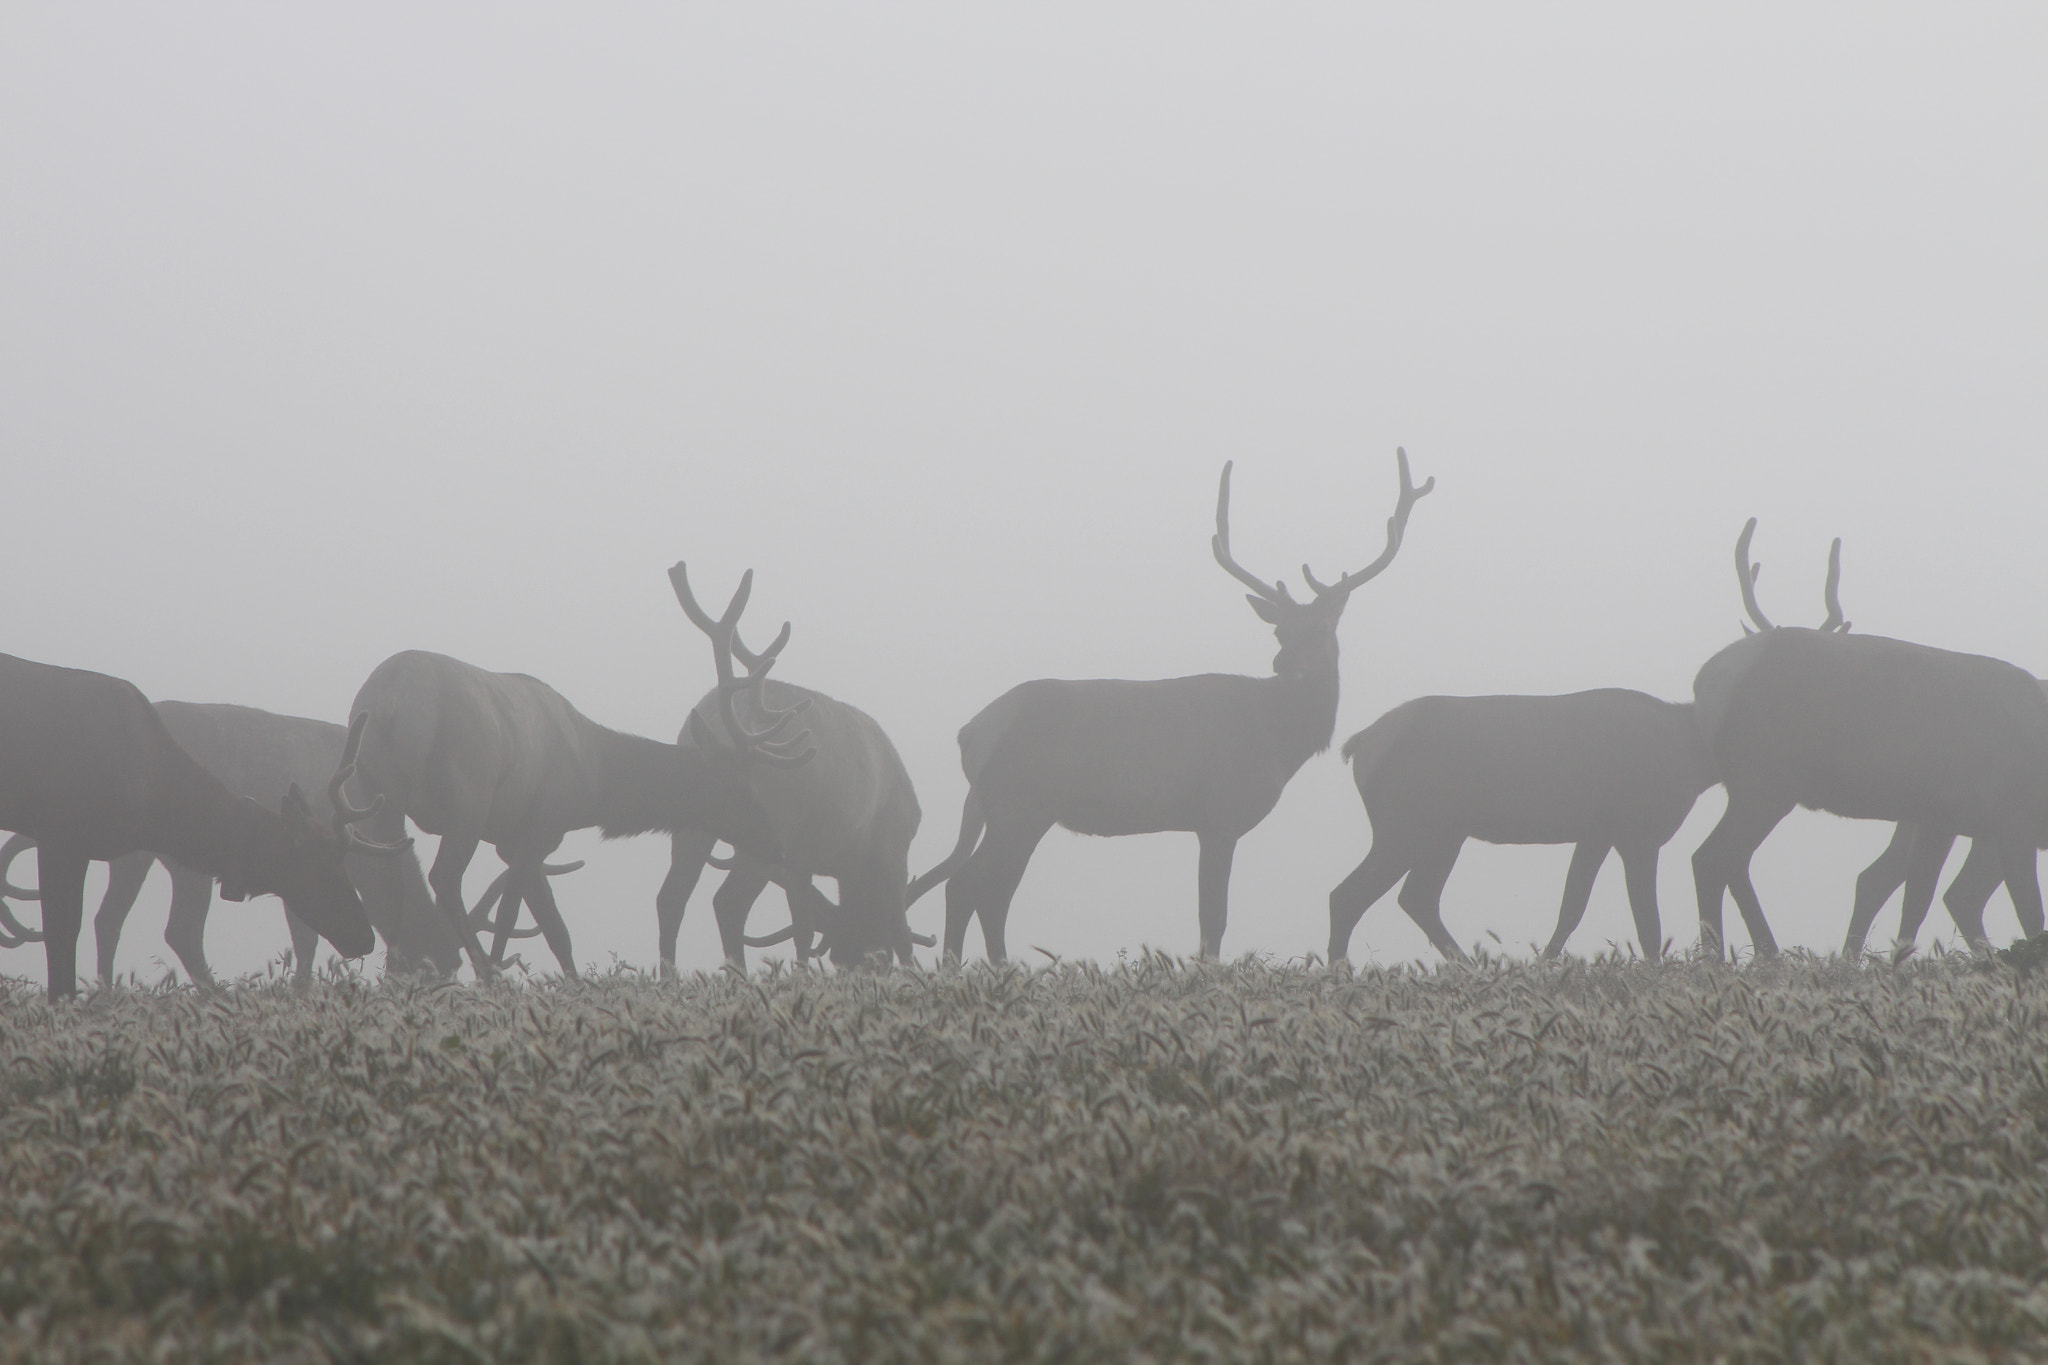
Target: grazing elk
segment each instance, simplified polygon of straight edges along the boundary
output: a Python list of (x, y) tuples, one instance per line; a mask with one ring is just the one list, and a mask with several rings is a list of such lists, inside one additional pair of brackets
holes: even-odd
[(1398, 903), (1447, 959), (1466, 958), (1441, 921), (1440, 900), (1446, 880), (1467, 838), (1498, 844), (1575, 844), (1556, 927), (1543, 955), (1555, 958), (1585, 913), (1594, 880), (1610, 849), (1620, 853), (1639, 944), (1646, 958), (1659, 957), (1662, 939), (1655, 887), (1659, 852), (1716, 777), (1692, 708), (1627, 689), (1601, 689), (1560, 696), (1423, 697), (1398, 706), (1346, 742), (1342, 750), (1372, 824), (1373, 843), (1366, 859), (1331, 892), (1329, 959), (1343, 961), (1357, 920), (1405, 876)]
[[(177, 744), (238, 796), (257, 798), (297, 785), (319, 791), (329, 775), (343, 765), (349, 729), (328, 722), (280, 715), (248, 706), (161, 701), (154, 707)], [(387, 967), (400, 972), (430, 965), (448, 973), (460, 967), (460, 948), (437, 915), (416, 858), (408, 850), (393, 855), (350, 854), (346, 867), (372, 925), (387, 944)], [(164, 937), (193, 982), (215, 984), (202, 944), (212, 898), (214, 877), (171, 856), (162, 856), (172, 882), (172, 898)], [(143, 849), (114, 860), (94, 924), (100, 981), (111, 982), (119, 938), (158, 853)], [(287, 911), (298, 982), (310, 981), (318, 936), (311, 926)], [(6, 876), (14, 858), (34, 842), (17, 834), (0, 847), (0, 895), (35, 900), (41, 893), (12, 886)], [(331, 797), (324, 808), (315, 807), (316, 814), (329, 819), (336, 811)]]
[(570, 939), (550, 890), (544, 860), (570, 831), (596, 826), (607, 839), (658, 831), (705, 829), (743, 849), (772, 856), (779, 850), (773, 828), (731, 762), (720, 755), (611, 730), (586, 718), (551, 687), (527, 675), (490, 672), (443, 655), (406, 650), (380, 663), (358, 691), (351, 713), (368, 720), (359, 767), (364, 788), (384, 801), (378, 831), (399, 832), (405, 817), (442, 840), (427, 879), (437, 905), (483, 979), (497, 972), (479, 943), (463, 900), (462, 878), (480, 842), (494, 844), (564, 973), (576, 975)]
[(1845, 816), (1908, 823), (1904, 923), (1917, 929), (1930, 905), (1942, 859), (1960, 834), (1987, 842), (2028, 935), (2040, 933), (2043, 918), (2034, 852), (2048, 837), (2048, 698), (2029, 673), (2003, 661), (1874, 636), (1792, 627), (1773, 628), (1756, 608), (1747, 551), (1753, 519), (1738, 542), (1738, 570), (1747, 609), (1760, 630), (1711, 657), (1694, 680), (1695, 701), (1729, 799), (1726, 812), (1692, 858), (1703, 945), (1722, 950), (1722, 895), (1732, 892), (1759, 955), (1772, 955), (1777, 947), (1748, 873), (1752, 853), (1795, 805)]
[[(687, 618), (711, 640), (718, 682), (693, 708), (678, 743), (739, 759), (747, 785), (776, 831), (783, 853), (775, 863), (740, 850), (732, 861), (712, 902), (726, 959), (743, 968), (745, 949), (795, 937), (800, 960), (809, 957), (811, 932), (820, 931), (835, 964), (851, 965), (880, 950), (909, 963), (913, 939), (905, 918), (909, 847), (922, 817), (907, 770), (882, 728), (864, 712), (824, 694), (766, 677), (790, 637), (787, 622), (771, 646), (757, 654), (743, 644), (736, 628), (751, 592), (752, 571), (745, 573), (724, 614), (715, 620), (698, 604), (689, 586), (684, 562), (669, 569), (671, 585)], [(662, 972), (673, 973), (677, 934), (691, 894), (717, 840), (709, 830), (687, 829), (673, 835), (671, 868), (657, 897)], [(781, 933), (754, 940), (743, 933), (751, 907), (770, 880), (782, 887), (790, 902), (792, 925)], [(816, 875), (836, 878), (841, 896), (836, 908), (815, 888)], [(781, 737), (800, 717), (805, 728), (795, 736)], [(747, 671), (736, 676), (735, 660)]]
[(220, 879), (225, 898), (274, 893), (346, 957), (362, 956), (374, 947), (372, 928), (342, 861), (349, 850), (397, 853), (406, 842), (371, 843), (351, 828), (378, 810), (352, 808), (341, 795), (362, 736), (354, 726), (328, 788), (335, 811), (331, 827), (322, 827), (297, 785), (287, 787), (279, 812), (238, 796), (177, 745), (157, 711), (133, 684), (109, 676), (0, 655), (0, 827), (37, 840), (49, 995), (55, 1000), (75, 993), (77, 939), (82, 925), (84, 880), (89, 861), (117, 859), (138, 849), (152, 850)]
[(982, 710), (958, 733), (963, 767), (969, 783), (958, 842), (946, 860), (912, 885), (910, 899), (947, 881), (945, 956), (959, 959), (969, 918), (979, 917), (990, 960), (1005, 959), (1004, 928), (1013, 895), (1036, 846), (1055, 823), (1079, 833), (1107, 836), (1169, 831), (1194, 832), (1199, 840), (1198, 904), (1201, 955), (1217, 957), (1226, 923), (1229, 874), (1237, 841), (1269, 813), (1294, 773), (1332, 740), (1339, 690), (1337, 627), (1350, 594), (1393, 562), (1414, 504), (1435, 482), (1414, 486), (1403, 450), (1397, 453), (1400, 487), (1383, 552), (1373, 563), (1326, 586), (1302, 566), (1313, 600), (1297, 603), (1282, 583), (1265, 583), (1238, 564), (1230, 553), (1228, 521), (1231, 464), (1221, 474), (1212, 552), (1220, 566), (1247, 586), (1254, 613), (1274, 628), (1280, 647), (1271, 678), (1211, 674), (1156, 681), (1042, 679), (1020, 684)]

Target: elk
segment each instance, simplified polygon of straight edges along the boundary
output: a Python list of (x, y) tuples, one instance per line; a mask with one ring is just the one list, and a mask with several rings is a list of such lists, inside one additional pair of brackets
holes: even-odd
[(462, 878), (480, 842), (494, 844), (564, 974), (576, 976), (570, 937), (547, 882), (545, 859), (569, 832), (595, 826), (609, 839), (663, 830), (706, 829), (741, 849), (773, 858), (779, 849), (774, 830), (731, 762), (720, 755), (611, 730), (586, 718), (549, 685), (527, 675), (491, 672), (440, 654), (406, 650), (380, 663), (357, 692), (351, 713), (367, 723), (359, 766), (364, 789), (382, 800), (379, 831), (402, 831), (404, 818), (442, 839), (427, 879), (436, 904), (482, 980), (496, 976), (496, 965), (483, 951), (463, 901)]
[[(343, 764), (349, 729), (328, 722), (280, 715), (248, 706), (161, 701), (154, 707), (177, 744), (237, 795), (254, 799), (296, 784), (313, 791)], [(394, 855), (350, 853), (345, 864), (373, 927), (386, 942), (388, 968), (403, 971), (429, 965), (449, 973), (460, 967), (460, 949), (436, 913), (416, 858), (407, 849)], [(214, 877), (171, 856), (161, 856), (173, 884), (165, 938), (192, 981), (209, 987), (215, 984), (202, 944), (212, 900)], [(106, 889), (94, 920), (100, 982), (111, 983), (118, 940), (158, 853), (142, 849), (113, 860)], [(313, 928), (287, 910), (297, 981), (309, 982), (318, 938)], [(10, 885), (6, 874), (14, 858), (34, 842), (17, 834), (0, 847), (0, 895), (33, 901), (41, 893)], [(332, 795), (315, 813), (330, 819), (338, 810)]]
[[(740, 764), (744, 780), (780, 839), (781, 859), (768, 860), (739, 849), (728, 864), (710, 858), (717, 839), (709, 829), (681, 829), (672, 836), (672, 865), (656, 899), (662, 972), (673, 975), (677, 935), (687, 904), (707, 861), (729, 871), (712, 900), (725, 957), (744, 969), (744, 949), (795, 937), (800, 961), (809, 956), (811, 933), (820, 931), (835, 964), (851, 965), (880, 950), (908, 963), (913, 940), (905, 918), (909, 847), (922, 817), (906, 768), (880, 725), (864, 712), (821, 693), (767, 677), (791, 635), (787, 622), (769, 648), (755, 654), (739, 637), (737, 624), (751, 594), (752, 570), (746, 572), (723, 614), (714, 620), (694, 598), (683, 561), (669, 569), (670, 582), (684, 614), (711, 642), (718, 683), (693, 707), (677, 744), (727, 756)], [(792, 925), (781, 933), (754, 940), (743, 933), (752, 906), (770, 880), (782, 887), (790, 902)], [(814, 886), (817, 875), (836, 878), (841, 896), (836, 908)], [(784, 738), (784, 732), (800, 719), (805, 729)]]
[[(1870, 926), (1887, 899), (1905, 883), (1917, 829), (1902, 822), (1884, 851), (1858, 876), (1850, 925), (1843, 947), (1845, 957), (1861, 955)], [(1989, 941), (1983, 925), (1984, 907), (2005, 879), (1997, 850), (1991, 843), (1974, 839), (1967, 857), (1941, 899), (1966, 943), (1979, 950), (1988, 949)], [(1893, 951), (1894, 961), (1903, 960), (1913, 949), (1926, 907), (1922, 907), (1920, 919), (1904, 911)], [(1930, 848), (1924, 855), (1937, 869), (1945, 862), (1953, 837), (1940, 845), (1939, 857)], [(2028, 938), (2043, 932), (2039, 921), (2030, 925), (2022, 919), (2021, 930)], [(2048, 693), (2048, 680), (2039, 685)]]
[(239, 901), (251, 894), (274, 894), (346, 957), (362, 956), (374, 946), (373, 930), (342, 861), (346, 852), (397, 853), (409, 843), (366, 841), (353, 827), (378, 815), (377, 805), (356, 809), (341, 796), (361, 742), (361, 728), (353, 726), (328, 789), (335, 814), (324, 828), (296, 784), (287, 786), (278, 812), (238, 796), (177, 745), (160, 715), (133, 684), (110, 676), (0, 655), (0, 827), (37, 840), (49, 996), (55, 1001), (75, 994), (77, 939), (82, 926), (84, 881), (88, 864), (147, 849), (220, 879), (223, 896)]
[(1441, 892), (1466, 839), (1498, 844), (1575, 844), (1556, 927), (1543, 956), (1556, 957), (1584, 915), (1594, 881), (1610, 850), (1619, 850), (1640, 950), (1650, 960), (1659, 957), (1662, 943), (1655, 884), (1660, 851), (1716, 777), (1691, 704), (1670, 703), (1631, 689), (1601, 689), (1560, 696), (1422, 697), (1398, 706), (1348, 740), (1342, 748), (1374, 831), (1370, 854), (1330, 893), (1330, 962), (1345, 960), (1351, 935), (1362, 914), (1405, 877), (1398, 903), (1446, 958), (1462, 961), (1466, 956), (1440, 920)]
[(1269, 678), (1214, 674), (1153, 681), (1040, 679), (1018, 685), (982, 710), (958, 734), (968, 788), (955, 850), (910, 887), (910, 900), (946, 881), (945, 957), (959, 960), (969, 918), (979, 918), (989, 959), (1003, 962), (1008, 908), (1034, 849), (1053, 825), (1102, 837), (1168, 831), (1194, 832), (1199, 839), (1198, 910), (1201, 955), (1218, 956), (1226, 921), (1228, 884), (1236, 843), (1271, 811), (1293, 774), (1332, 739), (1339, 692), (1337, 627), (1350, 594), (1393, 562), (1415, 502), (1434, 488), (1434, 479), (1415, 487), (1404, 450), (1397, 452), (1400, 488), (1381, 556), (1364, 568), (1324, 585), (1303, 565), (1312, 600), (1298, 603), (1282, 582), (1267, 583), (1240, 566), (1229, 551), (1230, 463), (1222, 468), (1212, 549), (1217, 564), (1253, 591), (1246, 598), (1258, 617), (1273, 627), (1280, 647)]
[(1709, 658), (1695, 679), (1694, 698), (1728, 797), (1727, 810), (1692, 858), (1703, 945), (1722, 952), (1722, 895), (1732, 892), (1758, 955), (1774, 955), (1777, 947), (1748, 873), (1752, 853), (1795, 805), (1850, 817), (1908, 824), (1903, 923), (1917, 928), (1928, 910), (1943, 857), (1958, 835), (1986, 842), (2028, 934), (2037, 933), (2043, 921), (2034, 850), (2048, 839), (2048, 698), (2029, 673), (2003, 661), (1874, 636), (1848, 634), (1835, 609), (1826, 628), (1773, 627), (1756, 607), (1753, 590), (1757, 570), (1746, 561), (1753, 518), (1737, 543), (1737, 566), (1746, 608), (1759, 630)]

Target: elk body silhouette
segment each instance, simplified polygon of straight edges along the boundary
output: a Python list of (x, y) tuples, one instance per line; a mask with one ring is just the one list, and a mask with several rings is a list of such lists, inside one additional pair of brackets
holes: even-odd
[[(236, 795), (256, 800), (296, 785), (316, 792), (343, 763), (349, 730), (340, 725), (237, 705), (160, 701), (153, 705), (174, 741)], [(440, 922), (416, 858), (407, 849), (393, 855), (356, 852), (346, 857), (347, 872), (370, 921), (387, 946), (387, 968), (403, 971), (429, 965), (450, 973), (461, 965), (459, 944)], [(142, 850), (115, 859), (94, 922), (99, 980), (111, 982), (119, 938), (152, 866), (161, 858), (172, 881), (172, 897), (164, 937), (193, 982), (215, 984), (204, 951), (204, 932), (213, 897), (213, 876), (170, 856)], [(314, 928), (287, 910), (297, 980), (309, 981), (318, 938)], [(15, 857), (34, 843), (19, 834), (0, 846), (0, 895), (37, 900), (41, 893), (10, 886), (6, 875)], [(330, 794), (313, 811), (323, 819), (339, 813)]]
[[(778, 836), (782, 856), (772, 861), (738, 849), (713, 903), (726, 960), (743, 968), (745, 948), (795, 938), (800, 961), (810, 955), (810, 937), (817, 931), (836, 964), (852, 965), (881, 950), (909, 963), (913, 938), (905, 920), (909, 848), (922, 816), (907, 770), (879, 723), (852, 705), (766, 676), (790, 637), (787, 622), (771, 646), (757, 654), (740, 641), (736, 628), (752, 589), (749, 569), (722, 617), (715, 620), (694, 600), (683, 562), (670, 568), (671, 585), (685, 614), (711, 640), (718, 682), (695, 706), (677, 742), (733, 761)], [(718, 838), (708, 829), (688, 829), (673, 835), (671, 868), (656, 899), (663, 973), (673, 973), (677, 935), (688, 901)], [(786, 931), (754, 940), (743, 933), (753, 904), (771, 880), (788, 895), (793, 924)], [(816, 889), (815, 876), (836, 878), (841, 896), (836, 908)], [(800, 721), (803, 731), (783, 739), (784, 731)], [(744, 679), (735, 673), (735, 660), (747, 670)]]
[(322, 828), (296, 785), (285, 790), (279, 811), (239, 797), (177, 745), (157, 712), (134, 684), (99, 673), (47, 665), (0, 654), (0, 826), (37, 840), (49, 995), (55, 1000), (75, 993), (77, 938), (82, 925), (84, 881), (89, 861), (115, 859), (144, 848), (219, 878), (228, 899), (273, 893), (346, 956), (362, 956), (374, 946), (372, 928), (342, 863), (350, 848), (396, 852), (404, 842), (374, 846), (350, 827), (376, 811), (351, 809), (339, 795), (361, 734), (353, 731), (329, 788), (337, 812), (333, 825)]
[(1345, 960), (1351, 935), (1362, 914), (1405, 877), (1398, 903), (1445, 957), (1462, 961), (1466, 956), (1442, 923), (1439, 901), (1448, 876), (1467, 838), (1500, 844), (1575, 844), (1557, 923), (1544, 955), (1556, 957), (1584, 915), (1595, 877), (1611, 849), (1620, 851), (1640, 949), (1650, 959), (1660, 956), (1662, 938), (1655, 886), (1659, 852), (1716, 777), (1692, 708), (1626, 689), (1604, 689), (1559, 696), (1424, 697), (1400, 705), (1346, 742), (1342, 750), (1373, 826), (1369, 856), (1330, 894), (1329, 961)]
[(364, 787), (387, 801), (380, 818), (394, 832), (406, 817), (442, 841), (427, 879), (442, 916), (458, 936), (480, 978), (497, 970), (478, 942), (463, 900), (461, 879), (480, 842), (492, 843), (508, 865), (509, 892), (525, 898), (563, 972), (576, 975), (570, 937), (547, 883), (545, 859), (570, 831), (596, 826), (606, 838), (701, 828), (749, 851), (780, 852), (773, 829), (731, 762), (718, 755), (608, 729), (585, 717), (554, 689), (527, 675), (490, 672), (444, 655), (407, 650), (380, 663), (358, 691), (352, 711), (368, 719), (360, 765)]
[(1195, 832), (1199, 841), (1198, 901), (1201, 954), (1212, 959), (1220, 953), (1235, 844), (1271, 811), (1291, 777), (1309, 757), (1329, 747), (1340, 693), (1336, 629), (1350, 593), (1383, 571), (1398, 553), (1413, 504), (1435, 484), (1413, 485), (1404, 451), (1396, 454), (1401, 487), (1382, 555), (1365, 568), (1325, 586), (1303, 567), (1312, 600), (1297, 603), (1282, 583), (1266, 583), (1240, 566), (1229, 553), (1230, 464), (1220, 478), (1213, 553), (1220, 566), (1249, 587), (1252, 610), (1274, 629), (1280, 647), (1271, 678), (1212, 674), (1156, 681), (1036, 680), (1011, 689), (967, 723), (958, 736), (968, 786), (958, 841), (948, 859), (912, 884), (909, 900), (946, 881), (945, 955), (958, 960), (969, 920), (978, 916), (990, 960), (1005, 960), (1005, 921), (1016, 889), (1037, 844), (1055, 823), (1078, 833), (1109, 836), (1169, 831)]
[[(1723, 895), (1733, 894), (1757, 954), (1775, 954), (1776, 944), (1748, 873), (1752, 853), (1795, 805), (1855, 818), (1899, 822), (1906, 840), (1904, 925), (1916, 930), (1928, 912), (1942, 860), (1956, 837), (1967, 835), (1988, 847), (2028, 935), (2039, 934), (2043, 921), (2034, 850), (2048, 840), (2048, 699), (2032, 675), (2004, 661), (1869, 635), (1771, 625), (1756, 608), (1746, 550), (1754, 519), (1738, 542), (1738, 568), (1748, 612), (1762, 629), (1711, 657), (1695, 678), (1694, 697), (1729, 799), (1724, 816), (1693, 856), (1702, 944), (1721, 950)], [(1854, 920), (1850, 941), (1861, 944)]]

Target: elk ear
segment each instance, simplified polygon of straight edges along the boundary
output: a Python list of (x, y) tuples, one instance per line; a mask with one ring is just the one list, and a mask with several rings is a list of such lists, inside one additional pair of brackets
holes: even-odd
[(1247, 594), (1246, 599), (1256, 614), (1269, 625), (1277, 626), (1282, 622), (1277, 605), (1265, 598), (1252, 594)]
[(285, 824), (288, 835), (296, 842), (305, 842), (311, 833), (315, 824), (310, 806), (298, 785), (294, 783), (289, 786), (280, 808), (280, 814)]

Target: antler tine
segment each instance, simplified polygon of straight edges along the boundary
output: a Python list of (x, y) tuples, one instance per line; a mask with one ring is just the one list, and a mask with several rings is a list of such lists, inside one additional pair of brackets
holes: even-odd
[(362, 738), (369, 719), (369, 713), (365, 711), (356, 714), (351, 721), (341, 761), (329, 784), (328, 793), (334, 813), (334, 827), (338, 835), (344, 833), (348, 826), (373, 817), (383, 809), (384, 799), (382, 793), (375, 796), (367, 807), (357, 809), (346, 800), (343, 787), (355, 773)]
[(673, 590), (688, 619), (711, 639), (719, 682), (723, 685), (733, 681), (732, 648), (737, 622), (751, 594), (753, 570), (746, 570), (723, 616), (714, 621), (698, 604), (689, 586), (685, 561), (679, 561), (667, 571)]
[(1419, 487), (1413, 484), (1405, 448), (1397, 447), (1397, 460), (1400, 488), (1396, 510), (1388, 519), (1386, 545), (1379, 557), (1365, 568), (1343, 576), (1336, 584), (1316, 589), (1319, 597), (1331, 593), (1347, 594), (1378, 575), (1392, 562), (1401, 546), (1407, 522), (1415, 502), (1435, 488), (1434, 475)]
[(1819, 629), (1823, 632), (1848, 633), (1852, 624), (1845, 619), (1838, 597), (1838, 589), (1840, 577), (1840, 554), (1842, 542), (1838, 536), (1832, 543), (1829, 558), (1828, 571), (1824, 589), (1824, 601), (1829, 614)]
[(1226, 461), (1220, 478), (1216, 518), (1216, 531), (1212, 538), (1212, 551), (1219, 565), (1266, 601), (1292, 601), (1283, 584), (1268, 584), (1238, 564), (1230, 551), (1228, 518), (1231, 474), (1234, 462)]
[(726, 685), (737, 688), (752, 685), (755, 708), (763, 719), (779, 720), (796, 715), (809, 707), (810, 698), (800, 698), (789, 708), (776, 709), (768, 705), (763, 684), (791, 637), (791, 624), (786, 621), (773, 643), (758, 655), (750, 651), (740, 642), (735, 628), (731, 641), (733, 653), (747, 668), (749, 678)]
[(1749, 546), (1758, 521), (1753, 517), (1748, 520), (1736, 543), (1735, 558), (1743, 601), (1748, 616), (1761, 630), (1768, 631), (1775, 627), (1762, 612), (1755, 596), (1754, 585), (1761, 568), (1760, 563), (1752, 563), (1749, 557)]

